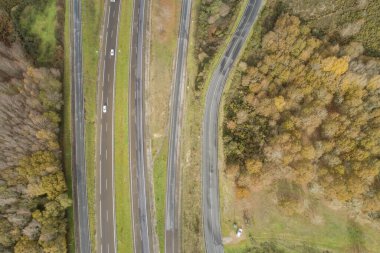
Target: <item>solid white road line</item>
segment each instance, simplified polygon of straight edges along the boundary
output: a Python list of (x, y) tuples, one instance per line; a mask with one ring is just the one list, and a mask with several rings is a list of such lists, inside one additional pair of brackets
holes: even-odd
[[(101, 156), (102, 146), (102, 136), (100, 133), (100, 147), (99, 145), (100, 156)], [(102, 123), (100, 126), (100, 132), (101, 134), (102, 132)]]
[[(102, 240), (102, 217), (101, 219), (102, 215), (102, 208), (101, 207), (100, 209), (100, 236)], [(100, 208), (101, 206), (101, 200), (98, 202), (100, 202), (99, 206), (100, 204)]]

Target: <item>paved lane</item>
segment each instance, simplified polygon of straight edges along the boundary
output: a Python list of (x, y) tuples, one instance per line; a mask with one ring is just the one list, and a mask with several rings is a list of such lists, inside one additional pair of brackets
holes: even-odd
[(119, 19), (121, 0), (115, 0), (115, 2), (105, 2), (105, 12), (103, 38), (103, 46), (100, 56), (100, 63), (98, 95), (97, 134), (97, 151), (96, 156), (97, 165), (96, 194), (97, 242), (97, 252), (103, 253), (117, 253), (115, 213), (114, 170), (114, 101), (115, 81), (116, 61), (118, 52), (117, 48), (117, 44), (119, 24)]
[(220, 222), (219, 197), (218, 150), (218, 118), (220, 102), (225, 84), (230, 71), (258, 15), (259, 10), (262, 4), (262, 0), (250, 0), (248, 4), (237, 28), (212, 77), (211, 82), (206, 97), (206, 105), (203, 126), (202, 155), (202, 192), (203, 210), (204, 234), (207, 253), (216, 253), (224, 251), (222, 242)]
[(182, 6), (180, 24), (178, 39), (176, 63), (174, 74), (174, 83), (171, 101), (171, 114), (170, 125), (169, 148), (167, 167), (167, 180), (165, 226), (165, 253), (176, 253), (180, 252), (180, 233), (179, 210), (180, 179), (179, 160), (181, 122), (183, 102), (183, 96), (185, 83), (186, 61), (191, 13), (191, 0), (182, 0)]
[(132, 214), (134, 242), (134, 249), (136, 253), (146, 253), (153, 252), (152, 245), (152, 230), (150, 214), (150, 204), (149, 193), (151, 190), (147, 181), (146, 150), (144, 125), (145, 127), (144, 100), (144, 92), (145, 72), (144, 68), (145, 26), (146, 12), (147, 4), (145, 0), (134, 0), (134, 6), (131, 55), (131, 71), (130, 90), (129, 88), (130, 96), (129, 130), (130, 158), (131, 188), (132, 198)]
[(75, 233), (76, 247), (76, 252), (87, 253), (91, 252), (89, 234), (88, 211), (86, 176), (85, 149), (85, 145), (84, 140), (85, 136), (84, 129), (84, 108), (83, 85), (82, 60), (82, 38), (81, 15), (81, 9), (80, 0), (71, 0), (71, 50), (71, 62), (72, 84), (72, 92), (73, 96), (72, 100), (73, 132), (73, 178), (74, 204)]

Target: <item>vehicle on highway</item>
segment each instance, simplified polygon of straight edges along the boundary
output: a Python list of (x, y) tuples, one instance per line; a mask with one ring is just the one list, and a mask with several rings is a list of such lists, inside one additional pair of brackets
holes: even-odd
[(115, 2), (115, 0), (110, 0), (110, 2)]
[(113, 56), (114, 56), (114, 49), (111, 49), (110, 51), (110, 55)]
[(238, 238), (241, 237), (241, 236), (243, 232), (242, 228), (239, 228), (236, 235)]
[(102, 109), (103, 113), (106, 113), (107, 111), (107, 105), (103, 105)]

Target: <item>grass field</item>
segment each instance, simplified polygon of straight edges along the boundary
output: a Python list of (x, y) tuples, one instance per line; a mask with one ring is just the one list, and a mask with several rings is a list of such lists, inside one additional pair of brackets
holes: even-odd
[(103, 16), (103, 6), (104, 0), (82, 0), (82, 35), (83, 39), (82, 43), (83, 51), (83, 82), (85, 101), (85, 153), (86, 159), (87, 181), (88, 208), (89, 214), (90, 236), (92, 250), (94, 250), (96, 246), (95, 235), (96, 228), (95, 219), (95, 146), (96, 132), (95, 128), (96, 106), (97, 79), (98, 73), (98, 63), (99, 37), (101, 25), (101, 21)]
[[(284, 248), (285, 252), (305, 252), (304, 249), (307, 248), (315, 250), (310, 252), (321, 252), (324, 250), (329, 250), (335, 252), (366, 252), (375, 253), (380, 247), (380, 243), (378, 240), (379, 231), (367, 225), (363, 226), (350, 219), (348, 214), (342, 211), (333, 210), (324, 205), (320, 200), (315, 199), (311, 199), (306, 203), (312, 208), (304, 215), (296, 214), (292, 216), (286, 216), (282, 210), (274, 203), (273, 185), (263, 190), (256, 192), (246, 199), (227, 203), (229, 206), (233, 205), (233, 208), (224, 206), (225, 211), (224, 214), (224, 236), (229, 236), (234, 237), (234, 232), (233, 223), (235, 222), (244, 228), (244, 239), (240, 242), (224, 246), (227, 252), (245, 252), (246, 248), (261, 242), (270, 241), (279, 246)], [(250, 220), (248, 224), (242, 218), (244, 211)], [(254, 244), (249, 239), (249, 233), (254, 240)], [(224, 181), (225, 185), (230, 183)]]
[(118, 252), (133, 253), (132, 225), (130, 189), (129, 158), (128, 129), (128, 100), (129, 74), (130, 50), (131, 28), (133, 5), (133, 1), (129, 0), (121, 3), (120, 25), (118, 44), (117, 66), (116, 73), (115, 102), (115, 128), (114, 133), (115, 143), (115, 168), (115, 194), (117, 237), (117, 246)]
[(57, 0), (49, 0), (42, 10), (41, 7), (34, 5), (28, 5), (23, 11), (20, 17), (20, 27), (27, 29), (28, 33), (39, 38), (39, 42), (38, 49), (39, 54), (37, 58), (37, 62), (42, 63), (51, 62), (54, 57), (57, 42), (56, 37), (56, 33), (57, 21), (56, 17), (57, 9)]
[[(72, 192), (72, 165), (71, 156), (72, 152), (71, 119), (71, 79), (70, 56), (70, 0), (65, 0), (65, 14), (64, 37), (64, 49), (65, 53), (64, 64), (63, 92), (64, 98), (63, 121), (62, 129), (63, 135), (62, 139), (63, 147), (63, 162), (66, 180), (67, 185), (68, 189), (69, 198), (73, 199)], [(73, 208), (72, 206), (67, 209), (68, 227), (68, 236), (67, 234), (68, 249), (69, 253), (75, 253), (75, 246), (74, 223), (74, 219)]]

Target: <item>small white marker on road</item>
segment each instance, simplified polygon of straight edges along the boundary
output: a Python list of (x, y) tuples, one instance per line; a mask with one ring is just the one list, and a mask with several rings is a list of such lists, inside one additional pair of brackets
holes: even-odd
[(106, 191), (108, 188), (108, 180), (106, 178)]
[(106, 152), (105, 155), (107, 161), (107, 150), (106, 148)]

